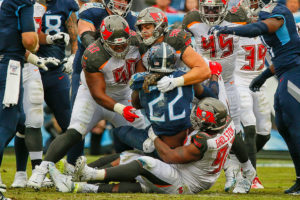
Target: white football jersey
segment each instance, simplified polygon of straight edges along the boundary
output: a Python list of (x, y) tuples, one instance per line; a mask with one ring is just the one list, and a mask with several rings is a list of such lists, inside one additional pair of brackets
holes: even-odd
[[(181, 171), (183, 179), (189, 184), (190, 190), (194, 193), (199, 192), (200, 187), (205, 189), (209, 189), (216, 181), (219, 176), (222, 169), (224, 165), (230, 150), (235, 137), (235, 128), (232, 120), (223, 131), (221, 134), (219, 134), (212, 138), (207, 140), (208, 144), (208, 148), (204, 155), (202, 159), (198, 161), (185, 164), (175, 164), (176, 168)], [(198, 132), (194, 130), (188, 137), (187, 142), (183, 145), (190, 145), (192, 136)]]
[(33, 17), (34, 15), (35, 25), (35, 32), (39, 33), (40, 31), (41, 33), (42, 23), (42, 18), (46, 11), (46, 7), (38, 3), (35, 3), (34, 6), (34, 13)]
[[(208, 35), (208, 31), (212, 27), (204, 23), (194, 23), (188, 28), (193, 34), (195, 38), (196, 48), (197, 52), (205, 57), (210, 60), (219, 62), (223, 68), (222, 75), (224, 82), (228, 82), (233, 80), (233, 75), (235, 66), (236, 52), (238, 48), (239, 44), (239, 36), (221, 34), (220, 36), (212, 35)], [(219, 26), (236, 26), (236, 24), (231, 23), (224, 20)]]
[(240, 47), (237, 54), (236, 64), (235, 75), (235, 80), (237, 85), (242, 85), (249, 86), (250, 82), (256, 77), (264, 70), (265, 66), (265, 58), (267, 53), (267, 49), (263, 44), (260, 38), (259, 37), (253, 38), (240, 37)]
[[(109, 58), (109, 59), (105, 64), (100, 67), (100, 72), (102, 72), (103, 73), (106, 85), (106, 94), (112, 98), (116, 100), (123, 99), (126, 97), (131, 90), (128, 83), (131, 77), (135, 72), (135, 67), (137, 62), (141, 59), (140, 54), (137, 48), (137, 47), (130, 46), (130, 49), (125, 58), (126, 59), (120, 59), (113, 57)], [(86, 85), (87, 86), (85, 78), (84, 73), (81, 73), (81, 78), (82, 84)]]

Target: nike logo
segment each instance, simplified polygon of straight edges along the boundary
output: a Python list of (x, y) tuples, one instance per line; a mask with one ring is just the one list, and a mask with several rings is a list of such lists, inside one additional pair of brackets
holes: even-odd
[(57, 78), (60, 80), (62, 80), (64, 78), (64, 74), (63, 76)]

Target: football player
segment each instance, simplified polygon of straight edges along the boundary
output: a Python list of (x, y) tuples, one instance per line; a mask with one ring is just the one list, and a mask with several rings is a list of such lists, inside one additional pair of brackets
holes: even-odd
[[(26, 49), (34, 53), (38, 50), (39, 46), (38, 41), (38, 36), (35, 30), (33, 16), (33, 6), (36, 1), (26, 0), (5, 0), (0, 2), (0, 36), (1, 40), (0, 47), (0, 70), (1, 78), (0, 100), (3, 104), (0, 109), (0, 167), (2, 162), (3, 152), (5, 147), (12, 137), (14, 136), (18, 122), (22, 113), (22, 106), (23, 88), (21, 72), (21, 68), (23, 67), (25, 58), (25, 49)], [(0, 175), (0, 192), (6, 192), (6, 186), (2, 181)]]
[[(75, 183), (71, 181), (71, 177), (64, 176), (56, 169), (54, 164), (49, 165), (50, 174), (58, 190), (62, 192), (98, 193), (103, 192), (111, 193), (140, 192), (148, 192), (175, 194), (194, 194), (212, 187), (218, 178), (221, 170), (228, 155), (235, 136), (233, 123), (227, 112), (226, 106), (221, 102), (214, 98), (204, 98), (192, 108), (190, 119), (195, 130), (187, 137), (183, 146), (172, 149), (156, 135), (153, 131), (149, 131), (149, 137), (154, 143), (156, 149), (161, 159), (156, 159), (152, 157), (146, 156), (141, 152), (124, 152), (121, 156), (120, 165), (113, 167), (102, 169), (95, 169), (87, 166), (85, 157), (80, 157), (76, 164), (75, 172), (82, 181), (89, 181), (93, 180), (105, 182), (98, 185), (93, 185), (85, 183)], [(118, 181), (118, 184), (107, 184), (111, 181)]]
[[(128, 23), (131, 30), (135, 30), (134, 25), (136, 21), (136, 18), (130, 10), (132, 4), (132, 0), (105, 0), (103, 1), (96, 1), (84, 4), (82, 6), (79, 11), (78, 30), (78, 35), (80, 38), (74, 60), (72, 77), (71, 98), (72, 107), (76, 97), (80, 82), (80, 74), (82, 70), (81, 60), (85, 49), (93, 42), (99, 37), (99, 31), (100, 25), (103, 19), (107, 16), (115, 14), (119, 15), (124, 17)], [(67, 166), (64, 166), (64, 168), (72, 167), (75, 163), (78, 157), (83, 154), (84, 140), (78, 144), (70, 149), (68, 153), (67, 162), (66, 164), (72, 164)]]
[(34, 188), (40, 188), (42, 180), (44, 179), (48, 171), (48, 163), (55, 163), (62, 158), (73, 145), (81, 141), (88, 132), (102, 119), (106, 119), (116, 127), (124, 125), (129, 125), (129, 121), (133, 125), (139, 128), (144, 128), (144, 119), (140, 112), (134, 110), (130, 103), (130, 97), (131, 91), (129, 87), (128, 82), (131, 76), (135, 71), (136, 64), (140, 59), (140, 55), (136, 47), (129, 45), (130, 30), (128, 24), (125, 19), (118, 15), (112, 15), (105, 18), (102, 22), (100, 29), (100, 33), (101, 37), (90, 45), (85, 51), (83, 56), (82, 63), (84, 69), (81, 75), (82, 84), (79, 89), (73, 109), (70, 125), (65, 133), (56, 137), (49, 147), (43, 162), (35, 170), (29, 181)]
[[(185, 15), (183, 22), (183, 27), (188, 31), (192, 33), (195, 38), (197, 51), (203, 55), (208, 59), (219, 62), (222, 66), (223, 70), (221, 74), (224, 80), (225, 87), (228, 100), (230, 114), (235, 124), (237, 134), (233, 148), (232, 148), (235, 153), (230, 156), (231, 160), (237, 160), (234, 163), (239, 163), (244, 167), (250, 169), (251, 162), (250, 161), (243, 141), (240, 135), (241, 130), (240, 127), (240, 103), (239, 94), (236, 87), (234, 77), (234, 72), (237, 55), (237, 50), (239, 47), (239, 37), (235, 37), (227, 35), (216, 36), (208, 33), (208, 30), (213, 26), (219, 24), (234, 26), (234, 24), (225, 20), (227, 13), (228, 2), (220, 0), (204, 0), (199, 2), (199, 11), (191, 11)], [(225, 191), (229, 191), (234, 187), (234, 193), (247, 193), (249, 190), (252, 182), (254, 169), (244, 176), (248, 177), (248, 181), (242, 181), (238, 182), (235, 188), (235, 179), (234, 172), (240, 167), (236, 164), (234, 166), (232, 161), (232, 163), (225, 166), (226, 182), (225, 187)], [(245, 183), (249, 183), (245, 187), (241, 186)], [(242, 172), (246, 173), (246, 171)]]
[(297, 116), (300, 110), (300, 104), (299, 91), (300, 83), (299, 79), (300, 73), (300, 48), (299, 50), (300, 41), (293, 15), (282, 3), (271, 0), (272, 1), (259, 1), (259, 7), (255, 10), (259, 15), (258, 22), (248, 24), (244, 26), (230, 27), (224, 26), (214, 27), (211, 31), (217, 34), (231, 34), (246, 37), (254, 37), (261, 36), (261, 37), (265, 44), (270, 49), (273, 65), (272, 65), (253, 80), (250, 85), (250, 89), (257, 92), (267, 79), (275, 74), (279, 80), (279, 84), (276, 91), (274, 104), (275, 114), (275, 121), (279, 132), (286, 142), (295, 166), (297, 181), (292, 187), (284, 192), (288, 194), (299, 194), (300, 192), (300, 136), (299, 132), (300, 128), (300, 118)]

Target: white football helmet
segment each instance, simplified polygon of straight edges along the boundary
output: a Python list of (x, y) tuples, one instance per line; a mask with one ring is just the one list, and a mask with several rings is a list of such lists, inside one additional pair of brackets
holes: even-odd
[(224, 0), (199, 0), (199, 10), (201, 18), (202, 21), (207, 24), (211, 26), (219, 25), (225, 18), (226, 15), (228, 11), (227, 9), (228, 5), (228, 1)]

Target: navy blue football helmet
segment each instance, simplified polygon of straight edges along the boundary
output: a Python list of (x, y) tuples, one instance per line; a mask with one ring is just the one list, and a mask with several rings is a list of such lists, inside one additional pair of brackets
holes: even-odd
[(153, 45), (149, 51), (148, 62), (148, 69), (150, 72), (169, 73), (170, 73), (176, 70), (176, 65), (175, 67), (176, 59), (176, 53), (175, 49), (166, 43), (164, 42), (161, 43)]

